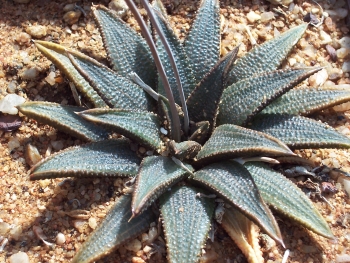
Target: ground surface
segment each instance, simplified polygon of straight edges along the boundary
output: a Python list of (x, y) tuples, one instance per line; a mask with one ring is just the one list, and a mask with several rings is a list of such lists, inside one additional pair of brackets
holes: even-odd
[[(69, 146), (81, 144), (82, 142), (23, 116), (21, 128), (13, 132), (0, 131), (0, 262), (10, 262), (10, 257), (21, 250), (29, 256), (29, 262), (69, 262), (82, 243), (96, 225), (105, 215), (122, 189), (123, 181), (119, 179), (60, 179), (31, 182), (28, 177), (29, 166), (25, 158), (27, 143), (37, 147), (42, 158)], [(0, 99), (9, 93), (15, 93), (29, 100), (44, 100), (67, 104), (75, 104), (68, 85), (63, 76), (36, 49), (30, 39), (39, 39), (56, 42), (68, 47), (80, 50), (106, 63), (100, 35), (90, 13), (91, 1), (55, 1), (32, 0), (27, 4), (21, 4), (14, 1), (4, 0), (0, 6)], [(303, 17), (306, 12), (314, 11), (317, 18), (321, 17), (319, 7), (312, 1), (294, 1), (301, 9), (291, 7), (292, 13), (285, 6), (278, 11), (266, 1), (221, 1), (223, 24), (223, 37), (222, 54), (241, 42), (240, 56), (252, 47), (243, 25), (249, 23), (254, 38), (260, 43), (289, 28), (301, 23)], [(317, 196), (312, 199), (327, 221), (336, 237), (336, 240), (327, 240), (293, 224), (288, 220), (277, 215), (286, 246), (292, 251), (288, 262), (335, 262), (337, 255), (345, 254), (350, 241), (350, 201), (340, 184), (330, 180), (339, 189), (335, 194), (324, 194), (333, 209)], [(312, 66), (317, 65), (325, 66), (328, 74), (326, 85), (350, 84), (349, 74), (341, 71), (344, 61), (349, 61), (349, 56), (332, 61), (325, 48), (325, 44), (320, 36), (320, 31), (324, 30), (332, 39), (327, 43), (337, 50), (340, 46), (336, 41), (349, 34), (349, 28), (346, 24), (346, 19), (328, 19), (326, 24), (318, 28), (310, 27), (285, 64), (285, 67), (300, 65)], [(148, 260), (144, 241), (156, 233), (156, 227), (151, 227), (150, 231), (118, 249), (100, 262), (166, 262), (163, 238), (157, 240), (157, 252)], [(244, 257), (223, 231), (219, 230), (216, 234), (214, 244), (209, 240), (201, 262), (246, 262)], [(197, 1), (164, 1), (178, 35), (184, 37), (197, 8)], [(349, 150), (330, 150), (310, 151), (306, 150), (299, 153), (310, 158), (318, 165), (323, 164), (350, 172)], [(327, 122), (349, 136), (349, 112), (342, 112), (335, 108), (314, 117)], [(281, 262), (284, 250), (270, 242), (261, 242), (266, 262)], [(76, 23), (71, 18), (64, 22), (65, 6), (75, 2), (86, 11), (86, 16), (82, 15)], [(247, 16), (252, 9), (258, 14), (269, 11), (275, 13), (277, 18), (266, 22), (247, 20)], [(332, 6), (336, 1), (320, 2), (324, 9), (347, 8), (345, 1), (337, 1), (336, 6)], [(39, 229), (35, 227), (40, 227), (47, 241), (56, 245), (47, 247), (35, 234)], [(56, 244), (57, 233), (62, 233), (65, 238), (64, 244)], [(108, 5), (109, 0), (93, 2)], [(296, 181), (303, 185), (304, 178), (297, 178)]]

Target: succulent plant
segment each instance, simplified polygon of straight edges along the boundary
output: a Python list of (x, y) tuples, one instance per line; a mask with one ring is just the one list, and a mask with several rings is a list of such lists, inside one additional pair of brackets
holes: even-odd
[[(291, 149), (330, 147), (350, 147), (350, 140), (325, 124), (300, 116), (349, 100), (350, 94), (347, 90), (314, 88), (306, 89), (292, 89), (321, 68), (277, 69), (306, 29), (308, 24), (298, 25), (272, 40), (255, 47), (235, 62), (239, 46), (220, 59), (220, 23), (219, 4), (217, 0), (202, 0), (196, 18), (186, 39), (182, 43), (170, 27), (165, 10), (159, 0), (151, 7), (142, 0), (153, 26), (153, 40), (133, 3), (127, 1), (140, 26), (145, 39), (109, 10), (101, 6), (93, 6), (93, 14), (100, 28), (111, 69), (86, 55), (49, 42), (35, 41), (37, 48), (55, 64), (90, 102), (95, 109), (44, 102), (28, 102), (18, 107), (23, 114), (89, 142), (85, 145), (68, 148), (43, 160), (30, 169), (31, 180), (61, 177), (131, 177), (129, 193), (118, 198), (106, 217), (74, 257), (73, 262), (91, 262), (102, 257), (119, 245), (142, 233), (160, 216), (167, 245), (167, 257), (170, 262), (197, 262), (214, 220), (223, 227), (251, 262), (259, 262), (263, 260), (256, 243), (254, 224), (283, 246), (282, 237), (277, 223), (269, 207), (316, 233), (329, 238), (333, 236), (327, 224), (306, 195), (291, 182), (264, 162), (277, 163), (279, 158), (293, 162), (302, 162), (302, 158), (295, 155)], [(136, 144), (143, 146), (144, 151), (137, 151), (130, 146)], [(154, 212), (153, 208), (159, 208), (160, 215)]]

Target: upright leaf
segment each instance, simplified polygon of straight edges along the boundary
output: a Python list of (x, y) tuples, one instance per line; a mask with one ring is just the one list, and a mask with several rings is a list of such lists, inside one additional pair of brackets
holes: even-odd
[(220, 51), (220, 8), (218, 0), (201, 0), (200, 8), (197, 12), (197, 15), (194, 21), (190, 32), (185, 41), (185, 47), (186, 53), (193, 66), (196, 83), (198, 83), (212, 67), (216, 64), (219, 59)]
[(146, 230), (154, 219), (153, 213), (149, 210), (145, 211), (141, 216), (134, 218), (129, 222), (128, 221), (132, 215), (130, 207), (131, 203), (131, 196), (125, 195), (119, 198), (109, 212), (105, 218), (94, 232), (90, 235), (88, 239), (79, 250), (75, 257), (73, 258), (72, 263), (86, 263), (93, 262), (111, 252), (114, 248), (130, 239), (134, 238)]
[(36, 40), (35, 44), (39, 51), (40, 51), (56, 65), (76, 87), (95, 107), (106, 107), (107, 105), (97, 93), (89, 84), (79, 73), (72, 64), (68, 57), (66, 55), (66, 48), (60, 45), (54, 43), (43, 41)]
[(343, 89), (332, 87), (327, 88), (317, 88), (295, 89), (291, 90), (274, 101), (269, 105), (261, 112), (264, 114), (280, 114), (297, 115), (301, 114), (305, 115), (330, 107), (346, 102), (350, 100), (350, 91), (347, 89)]
[(228, 69), (234, 61), (238, 52), (238, 48), (236, 48), (219, 61), (202, 80), (191, 94), (187, 101), (188, 108), (189, 114), (190, 119), (195, 122), (205, 121), (209, 121), (211, 127), (215, 127), (215, 121), (221, 96), (223, 91), (225, 87), (224, 85), (226, 74)]
[(122, 110), (120, 109), (92, 109), (79, 113), (80, 116), (94, 123), (99, 125), (103, 125), (112, 129), (112, 130), (149, 147), (153, 149), (159, 149), (162, 143), (159, 131), (160, 127), (158, 118), (155, 114), (148, 112)]
[(140, 170), (136, 179), (135, 189), (133, 193), (132, 204), (132, 209), (133, 215), (137, 215), (149, 206), (149, 205), (169, 188), (176, 183), (185, 177), (187, 173), (187, 171), (176, 164), (171, 158), (160, 156), (151, 156), (143, 159)]
[(305, 117), (300, 116), (282, 115), (272, 114), (274, 115), (259, 115), (253, 122), (251, 128), (271, 135), (281, 140), (290, 147), (295, 149), (306, 148), (350, 148), (350, 139), (339, 133), (331, 127), (327, 125)]
[(210, 139), (206, 142), (197, 156), (197, 160), (196, 165), (203, 165), (209, 162), (231, 159), (236, 157), (253, 156), (270, 156), (293, 155), (290, 149), (279, 140), (269, 135), (230, 124), (226, 124), (220, 126), (215, 129)]
[(93, 9), (93, 13), (98, 24), (109, 59), (113, 69), (126, 78), (129, 73), (134, 72), (147, 84), (152, 87), (155, 87), (156, 74), (154, 62), (148, 46), (143, 38), (132, 29), (123, 21), (117, 16), (103, 6), (98, 6)]
[(19, 111), (29, 117), (34, 119), (38, 121), (49, 125), (67, 133), (78, 138), (82, 139), (86, 141), (96, 141), (106, 139), (108, 136), (108, 132), (102, 127), (96, 125), (90, 122), (85, 120), (76, 113), (86, 110), (86, 108), (79, 107), (73, 106), (67, 106), (54, 103), (44, 102), (28, 102), (18, 106)]
[[(158, 22), (162, 29), (166, 39), (171, 49), (174, 56), (179, 73), (183, 89), (184, 94), (186, 99), (193, 90), (195, 86), (195, 81), (192, 70), (190, 61), (188, 59), (184, 49), (182, 45), (172, 29), (170, 25), (166, 19), (160, 11), (163, 10), (163, 6), (160, 6), (161, 2), (157, 1), (155, 5), (156, 12), (155, 12)], [(181, 105), (180, 97), (174, 73), (169, 59), (166, 51), (162, 43), (157, 35), (156, 36), (157, 49), (167, 76), (168, 80), (174, 96), (175, 102), (180, 105)], [(166, 96), (162, 82), (161, 82), (159, 78), (158, 87), (158, 92), (163, 95)]]
[(139, 168), (140, 160), (136, 153), (130, 149), (130, 144), (128, 140), (124, 139), (120, 139), (116, 140), (106, 140), (88, 144), (81, 146), (77, 146), (66, 149), (43, 160), (30, 169), (30, 179), (32, 180), (61, 177), (87, 177), (118, 176), (127, 177), (136, 176)]
[(304, 193), (289, 180), (279, 173), (270, 168), (266, 165), (256, 162), (243, 164), (249, 171), (260, 192), (263, 199), (270, 205), (279, 212), (295, 221), (318, 234), (329, 238), (333, 238), (333, 235), (328, 225), (309, 199)]
[(238, 81), (243, 79), (250, 78), (251, 76), (259, 73), (272, 71), (277, 69), (278, 67), (285, 58), (292, 48), (297, 42), (304, 33), (306, 29), (308, 24), (304, 23), (289, 30), (271, 40), (264, 43), (254, 48), (250, 51), (243, 57), (239, 59), (233, 68), (230, 72), (228, 78), (228, 86)]
[(271, 102), (283, 94), (320, 69), (319, 67), (315, 69), (281, 70), (257, 75), (240, 81), (235, 83), (226, 89), (223, 93), (218, 116), (218, 122), (221, 124), (229, 123), (239, 125), (245, 124), (247, 122)]
[(137, 85), (127, 78), (120, 75), (93, 59), (77, 52), (70, 52), (69, 58), (80, 73), (80, 74), (84, 76), (103, 99), (110, 107), (131, 110), (143, 110), (147, 111), (152, 109), (151, 99), (148, 94)]
[(263, 201), (253, 180), (249, 173), (241, 164), (231, 161), (224, 162), (216, 163), (207, 166), (197, 171), (190, 178), (208, 188), (218, 194), (258, 225), (262, 228), (273, 238), (278, 242), (282, 243), (281, 235), (277, 224), (270, 210)]
[(161, 212), (163, 220), (163, 225), (167, 243), (168, 257), (169, 262), (173, 263), (178, 262), (198, 262), (203, 245), (204, 246), (211, 223), (211, 219), (214, 211), (214, 200), (206, 198), (197, 198), (196, 195), (200, 190), (186, 186), (177, 186), (165, 194), (160, 198), (161, 204)]

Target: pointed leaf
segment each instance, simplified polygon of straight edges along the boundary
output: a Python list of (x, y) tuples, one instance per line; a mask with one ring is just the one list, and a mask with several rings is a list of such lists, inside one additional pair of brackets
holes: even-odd
[(273, 102), (265, 108), (262, 112), (264, 114), (279, 114), (298, 115), (302, 114), (305, 115), (346, 102), (350, 100), (350, 92), (348, 89), (344, 89), (332, 87), (327, 88), (321, 88), (299, 89), (291, 90)]
[[(196, 83), (193, 74), (190, 63), (185, 52), (185, 50), (166, 19), (160, 12), (163, 8), (159, 4), (155, 5), (156, 12), (155, 12), (158, 22), (162, 29), (165, 37), (171, 49), (176, 62), (180, 77), (183, 88), (185, 98), (187, 98), (194, 88)], [(157, 50), (164, 68), (171, 88), (174, 96), (175, 102), (180, 105), (181, 105), (180, 95), (178, 90), (175, 76), (167, 53), (159, 37), (156, 35)], [(162, 82), (161, 82), (159, 78), (158, 87), (158, 92), (164, 96), (166, 95)]]
[(103, 41), (113, 69), (126, 78), (130, 72), (134, 72), (147, 84), (152, 87), (155, 87), (156, 74), (154, 62), (148, 46), (145, 40), (116, 15), (103, 6), (98, 6), (93, 9), (93, 13), (99, 26)]
[(62, 177), (88, 177), (117, 176), (128, 177), (135, 176), (137, 173), (139, 168), (140, 160), (136, 153), (131, 150), (129, 141), (125, 139), (120, 139), (116, 140), (109, 140), (101, 141), (80, 146), (71, 147), (49, 157), (40, 162), (31, 168), (30, 175), (31, 180)]
[(105, 129), (85, 120), (76, 113), (86, 110), (86, 108), (79, 107), (73, 106), (66, 106), (54, 103), (44, 102), (28, 102), (18, 106), (19, 111), (25, 115), (38, 121), (49, 125), (67, 133), (78, 138), (88, 141), (94, 141), (106, 139), (108, 137), (108, 133)]
[(218, 0), (202, 0), (196, 17), (194, 21), (191, 29), (185, 41), (185, 47), (186, 53), (193, 66), (194, 75), (197, 83), (201, 80), (210, 69), (216, 64), (219, 59), (220, 51), (220, 8)]
[(279, 139), (293, 149), (306, 148), (350, 148), (350, 139), (339, 133), (331, 127), (327, 125), (308, 118), (299, 116), (281, 115), (259, 115), (253, 122), (251, 128), (271, 135)]
[(176, 164), (172, 159), (168, 157), (158, 156), (151, 156), (143, 159), (140, 170), (136, 179), (135, 189), (133, 193), (132, 204), (132, 211), (134, 215), (138, 215), (140, 213), (149, 206), (149, 205), (169, 188), (176, 183), (182, 179), (187, 175), (187, 171)]
[(66, 55), (66, 48), (60, 45), (54, 43), (43, 41), (36, 40), (35, 44), (39, 51), (40, 51), (56, 65), (76, 87), (90, 102), (92, 102), (95, 107), (106, 107), (106, 103), (102, 99), (97, 93), (89, 84), (79, 73), (75, 68), (69, 59)]
[(262, 252), (259, 245), (258, 233), (252, 221), (247, 218), (234, 207), (229, 207), (231, 208), (226, 208), (223, 216), (221, 225), (240, 249), (246, 258), (249, 263), (263, 263), (264, 259), (262, 256)]
[(250, 172), (260, 192), (263, 199), (276, 210), (295, 221), (318, 234), (332, 239), (333, 235), (329, 227), (323, 218), (306, 195), (289, 180), (279, 173), (270, 168), (266, 165), (256, 162), (251, 162), (244, 165)]
[(120, 75), (93, 59), (77, 52), (70, 52), (69, 57), (74, 65), (80, 73), (80, 74), (84, 76), (103, 99), (110, 107), (131, 110), (143, 110), (147, 111), (152, 109), (151, 99), (147, 93), (140, 87), (127, 78)]
[(189, 116), (192, 121), (196, 122), (205, 121), (209, 121), (211, 128), (215, 126), (215, 121), (221, 96), (224, 89), (224, 85), (225, 77), (227, 70), (235, 60), (239, 48), (236, 48), (219, 61), (214, 67), (202, 80), (191, 94), (186, 103), (188, 107)]
[(226, 200), (263, 229), (273, 238), (277, 241), (281, 243), (282, 241), (281, 235), (277, 224), (270, 210), (263, 201), (253, 180), (246, 168), (237, 162), (231, 161), (224, 162), (216, 163), (207, 166), (198, 171), (192, 176), (190, 178), (208, 188), (218, 194)]
[(160, 128), (158, 116), (154, 114), (149, 112), (141, 112), (124, 110), (116, 109), (92, 109), (79, 113), (80, 116), (88, 120), (100, 125), (104, 125), (110, 128), (115, 132), (119, 133), (129, 138), (147, 146), (153, 149), (159, 149), (162, 143), (159, 131)]
[(186, 186), (178, 186), (180, 187), (175, 187), (160, 198), (161, 204), (161, 212), (163, 220), (163, 224), (168, 250), (168, 258), (169, 262), (198, 262), (203, 245), (204, 246), (211, 223), (211, 219), (214, 209), (214, 200), (207, 198), (197, 198), (196, 195), (200, 190)]
[(109, 212), (106, 217), (79, 250), (76, 256), (73, 258), (72, 263), (86, 263), (93, 262), (111, 252), (114, 248), (128, 240), (134, 238), (148, 229), (150, 224), (154, 219), (153, 213), (149, 210), (145, 211), (141, 216), (135, 218), (128, 222), (131, 216), (131, 211), (130, 207), (131, 203), (131, 196), (125, 195), (119, 198)]
[(267, 156), (293, 155), (289, 148), (277, 139), (269, 135), (230, 124), (226, 124), (217, 127), (208, 141), (206, 142), (197, 156), (197, 164), (202, 165), (208, 162), (219, 161), (226, 159), (231, 159), (237, 157)]
[(272, 71), (277, 69), (278, 67), (288, 54), (292, 48), (297, 42), (304, 33), (308, 25), (309, 24), (304, 23), (289, 30), (285, 32), (277, 37), (258, 46), (254, 48), (243, 57), (239, 59), (233, 68), (230, 72), (228, 78), (228, 86), (238, 81), (246, 78), (250, 78), (251, 76), (259, 73)]
[(226, 89), (223, 94), (218, 117), (218, 122), (221, 124), (229, 123), (239, 125), (245, 124), (272, 101), (283, 94), (320, 69), (319, 67), (314, 69), (281, 70), (254, 76), (235, 83)]

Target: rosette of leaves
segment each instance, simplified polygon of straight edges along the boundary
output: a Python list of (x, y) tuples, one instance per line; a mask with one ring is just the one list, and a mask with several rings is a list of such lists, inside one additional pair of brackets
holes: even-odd
[[(92, 262), (102, 257), (118, 246), (142, 233), (160, 216), (162, 220), (167, 249), (167, 257), (170, 262), (197, 262), (208, 237), (208, 233), (215, 220), (224, 228), (251, 262), (263, 262), (256, 240), (255, 225), (283, 246), (282, 236), (270, 208), (318, 234), (329, 238), (333, 236), (327, 224), (309, 200), (294, 184), (262, 161), (280, 157), (296, 157), (291, 149), (329, 147), (350, 147), (350, 140), (327, 125), (302, 116), (349, 100), (350, 93), (346, 90), (313, 88), (307, 89), (292, 89), (320, 68), (277, 69), (307, 28), (307, 24), (298, 25), (272, 40), (255, 47), (244, 56), (236, 60), (238, 47), (220, 59), (220, 23), (219, 4), (217, 0), (202, 0), (191, 29), (186, 39), (181, 42), (169, 25), (166, 12), (161, 3), (156, 1), (151, 8), (145, 1), (141, 1), (146, 9), (152, 25), (153, 39), (132, 1), (126, 1), (139, 23), (144, 37), (137, 33), (111, 11), (101, 6), (93, 7), (93, 13), (101, 32), (111, 68), (83, 54), (49, 42), (35, 41), (37, 48), (59, 68), (95, 108), (91, 109), (45, 102), (28, 102), (18, 108), (24, 114), (90, 143), (64, 150), (45, 159), (30, 169), (31, 180), (60, 177), (91, 177), (98, 176), (129, 177), (135, 181), (131, 194), (119, 197), (107, 216), (74, 257), (73, 262)], [(147, 149), (146, 153), (131, 150), (130, 143), (136, 143)], [(110, 139), (111, 132), (123, 135), (118, 139)], [(159, 208), (161, 214), (155, 215), (152, 206)]]

